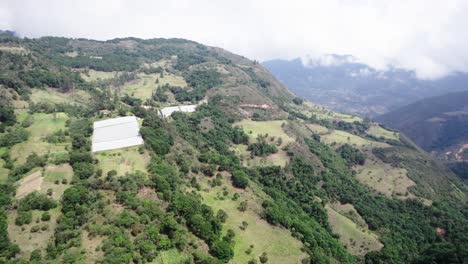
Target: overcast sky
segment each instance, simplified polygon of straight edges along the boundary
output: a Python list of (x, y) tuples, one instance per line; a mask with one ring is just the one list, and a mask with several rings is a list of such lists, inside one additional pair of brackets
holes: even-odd
[(90, 38), (104, 40), (119, 37), (131, 36), (143, 38), (168, 37), (188, 38), (208, 45), (218, 46), (253, 59), (261, 60), (310, 56), (314, 57), (331, 53), (353, 55), (360, 61), (382, 70), (389, 64), (414, 70), (420, 78), (437, 78), (455, 71), (468, 71), (468, 0), (390, 0), (386, 1), (372, 0), (289, 0), (285, 1), (265, 0), (163, 0), (0, 0), (0, 28), (14, 30), (22, 36), (37, 37), (46, 35)]

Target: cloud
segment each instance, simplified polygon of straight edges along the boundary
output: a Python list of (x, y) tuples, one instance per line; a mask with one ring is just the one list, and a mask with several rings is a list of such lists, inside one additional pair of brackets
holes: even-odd
[(164, 0), (82, 0), (78, 1), (64, 0), (2, 0), (0, 4), (0, 27), (12, 29), (24, 36), (35, 37), (47, 35), (90, 38), (103, 40), (117, 37), (132, 36), (144, 38), (163, 37), (174, 37), (187, 38), (209, 45), (218, 46), (253, 59), (263, 60), (277, 58), (289, 58), (311, 56), (321, 56), (325, 54), (351, 54), (360, 61), (378, 69), (384, 69), (389, 65), (414, 70), (419, 78), (437, 78), (456, 71), (468, 71), (468, 2), (464, 0), (395, 0), (391, 1), (375, 0), (292, 0), (284, 1), (262, 0), (240, 0), (236, 1), (218, 0)]

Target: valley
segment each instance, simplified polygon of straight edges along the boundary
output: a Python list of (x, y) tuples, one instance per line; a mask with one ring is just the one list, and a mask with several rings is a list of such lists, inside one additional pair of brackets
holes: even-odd
[[(466, 184), (398, 132), (387, 129), (370, 119), (333, 111), (295, 96), (258, 63), (224, 50), (181, 39), (144, 39), (130, 38), (102, 41), (48, 37), (31, 39), (2, 36), (0, 44), (0, 51), (1, 68), (0, 155), (0, 223), (0, 261), (17, 263), (207, 263), (429, 263), (447, 255), (460, 262), (465, 257), (468, 242), (465, 231)], [(145, 144), (92, 152), (93, 122), (133, 115)], [(175, 106), (187, 106), (188, 111), (165, 112)]]

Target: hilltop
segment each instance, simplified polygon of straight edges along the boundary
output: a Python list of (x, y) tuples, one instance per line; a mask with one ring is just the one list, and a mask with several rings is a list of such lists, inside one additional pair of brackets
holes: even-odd
[[(49, 37), (23, 40), (10, 35), (0, 35), (0, 103), (0, 189), (0, 255), (1, 261), (43, 263), (344, 263), (463, 262), (467, 254), (466, 185), (445, 167), (433, 160), (397, 131), (388, 130), (369, 120), (352, 115), (338, 113), (296, 97), (260, 64), (224, 50), (181, 39), (149, 39), (126, 38), (103, 41)], [(121, 116), (136, 116), (145, 145), (91, 153), (91, 140), (94, 122)], [(197, 104), (195, 112), (175, 112), (169, 117), (160, 115), (160, 108)]]

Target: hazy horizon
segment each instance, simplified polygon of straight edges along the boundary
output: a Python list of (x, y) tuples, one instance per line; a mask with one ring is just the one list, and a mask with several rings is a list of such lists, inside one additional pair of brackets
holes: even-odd
[(464, 1), (374, 1), (350, 1), (344, 0), (322, 1), (302, 1), (296, 0), (285, 2), (264, 0), (232, 2), (222, 1), (211, 2), (207, 0), (194, 2), (182, 0), (168, 2), (143, 0), (137, 1), (100, 1), (96, 3), (89, 0), (74, 2), (51, 0), (42, 1), (22, 0), (5, 0), (0, 3), (0, 28), (12, 30), (25, 37), (58, 36), (104, 40), (122, 37), (155, 38), (185, 38), (209, 45), (220, 47), (252, 59), (262, 60), (320, 57), (326, 54), (351, 54), (359, 61), (377, 69), (384, 69), (389, 65), (415, 71), (419, 78), (428, 79), (439, 78), (456, 71), (468, 72), (468, 35), (464, 31), (468, 24), (468, 2)]

